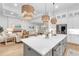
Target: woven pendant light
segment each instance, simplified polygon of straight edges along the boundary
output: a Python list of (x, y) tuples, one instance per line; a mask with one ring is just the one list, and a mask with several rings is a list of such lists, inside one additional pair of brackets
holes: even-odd
[(56, 24), (57, 22), (57, 20), (54, 16), (52, 19), (51, 17), (51, 22), (52, 24)]
[(50, 19), (51, 18), (47, 15), (43, 15), (42, 18), (43, 22), (48, 23), (48, 22)]
[(31, 20), (34, 14), (34, 10), (33, 6), (29, 5), (23, 5), (22, 8), (22, 15), (24, 19), (28, 19), (29, 20), (30, 18)]

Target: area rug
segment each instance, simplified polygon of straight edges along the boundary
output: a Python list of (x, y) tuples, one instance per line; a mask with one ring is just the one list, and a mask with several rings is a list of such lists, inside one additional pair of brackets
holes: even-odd
[(73, 49), (68, 49), (67, 56), (79, 56), (79, 51), (77, 51)]

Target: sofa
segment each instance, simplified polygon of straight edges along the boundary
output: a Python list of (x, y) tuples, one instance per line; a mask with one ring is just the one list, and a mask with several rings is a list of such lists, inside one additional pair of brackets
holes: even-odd
[(6, 33), (5, 35), (3, 31), (1, 34), (0, 32), (0, 43), (3, 42), (5, 42), (6, 45), (7, 38)]

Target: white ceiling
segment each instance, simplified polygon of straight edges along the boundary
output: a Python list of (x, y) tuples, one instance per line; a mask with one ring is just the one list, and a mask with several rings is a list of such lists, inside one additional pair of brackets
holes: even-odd
[[(25, 3), (15, 3), (17, 4), (13, 3), (0, 3), (0, 14), (2, 14), (6, 16), (13, 17), (21, 19), (22, 18), (21, 15), (21, 6), (25, 4)], [(46, 11), (51, 17), (53, 14), (53, 3), (29, 3), (29, 4), (33, 6), (35, 10), (35, 14), (33, 19), (37, 19), (37, 18), (43, 16), (41, 15), (45, 14)], [(59, 7), (58, 8), (54, 8), (54, 13), (57, 14), (63, 12), (65, 12), (79, 9), (79, 3), (57, 3), (54, 5)], [(35, 23), (35, 21), (38, 22), (35, 20), (36, 21), (33, 20)], [(26, 4), (27, 4), (27, 3), (26, 3)]]

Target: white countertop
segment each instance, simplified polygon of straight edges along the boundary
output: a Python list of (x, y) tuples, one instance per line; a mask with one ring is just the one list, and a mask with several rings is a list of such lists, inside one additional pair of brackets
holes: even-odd
[(37, 52), (41, 55), (44, 55), (54, 47), (67, 36), (65, 35), (60, 35), (62, 34), (55, 36), (50, 37), (52, 38), (47, 39), (47, 37), (45, 40), (44, 36), (39, 36), (31, 37), (24, 39), (22, 39), (22, 43), (23, 42)]
[(67, 32), (68, 34), (72, 34), (79, 35), (79, 29), (68, 29)]

